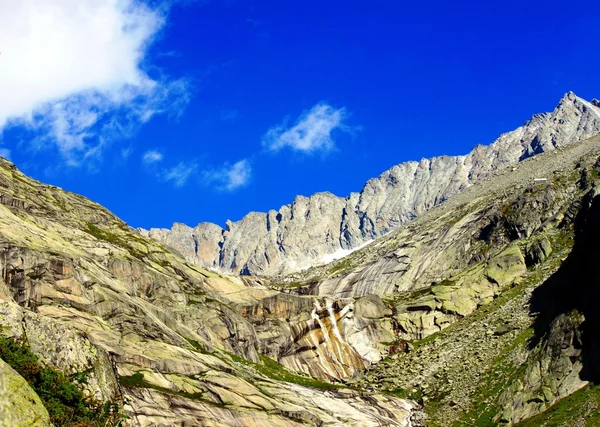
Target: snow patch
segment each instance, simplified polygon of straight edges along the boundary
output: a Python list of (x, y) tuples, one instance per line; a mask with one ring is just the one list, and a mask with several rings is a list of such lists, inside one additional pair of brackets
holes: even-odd
[(325, 255), (321, 258), (320, 263), (327, 264), (331, 262), (342, 258), (370, 244), (374, 240), (369, 240), (356, 247), (351, 249), (347, 249), (339, 248), (334, 252), (330, 254)]

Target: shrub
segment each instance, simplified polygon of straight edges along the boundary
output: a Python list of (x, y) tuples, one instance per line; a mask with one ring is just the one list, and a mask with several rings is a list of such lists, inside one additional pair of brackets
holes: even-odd
[(58, 426), (76, 426), (80, 427), (119, 426), (122, 418), (118, 405), (109, 402), (105, 403), (98, 402), (85, 398), (77, 383), (84, 384), (87, 376), (83, 373), (77, 373), (69, 377), (63, 373), (45, 366), (41, 363), (36, 355), (31, 352), (28, 346), (13, 339), (0, 337), (0, 357), (26, 380), (42, 401), (48, 412), (52, 423)]

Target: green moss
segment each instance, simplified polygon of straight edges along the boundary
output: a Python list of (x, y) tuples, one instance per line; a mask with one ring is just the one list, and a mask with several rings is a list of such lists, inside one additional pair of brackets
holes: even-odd
[(184, 337), (188, 342), (196, 351), (204, 354), (208, 354), (208, 352), (205, 346), (201, 344), (197, 341), (186, 337)]
[(36, 355), (31, 352), (27, 345), (18, 342), (12, 339), (0, 337), (0, 357), (26, 380), (40, 398), (48, 412), (52, 423), (58, 426), (119, 426), (123, 417), (119, 412), (118, 405), (108, 402), (104, 403), (85, 398), (77, 384), (85, 384), (87, 377), (84, 373), (75, 374), (68, 377), (61, 372), (45, 366), (41, 363)]
[(86, 223), (87, 227), (84, 231), (85, 231), (99, 240), (102, 240), (117, 246), (121, 247), (129, 252), (132, 256), (136, 258), (141, 259), (146, 255), (139, 251), (132, 246), (125, 240), (120, 236), (111, 232), (102, 229), (91, 223)]
[(172, 264), (167, 260), (156, 260), (155, 258), (154, 262), (155, 262), (164, 268), (173, 268)]
[(87, 223), (87, 232), (98, 239), (103, 240), (116, 245), (121, 245), (121, 241), (120, 237), (110, 232), (104, 230), (91, 223)]
[(330, 275), (337, 275), (342, 274), (346, 272), (350, 269), (352, 265), (352, 261), (351, 257), (347, 257), (334, 264), (334, 266), (328, 270), (327, 274)]
[(139, 372), (129, 376), (123, 376), (119, 377), (119, 380), (120, 384), (126, 387), (130, 388), (143, 387), (145, 383), (143, 373)]
[(122, 386), (128, 388), (144, 388), (151, 389), (167, 394), (174, 395), (194, 400), (200, 400), (207, 403), (214, 403), (203, 399), (203, 393), (189, 393), (182, 391), (176, 391), (166, 388), (158, 386), (149, 382), (144, 379), (144, 375), (142, 372), (138, 372), (130, 376), (123, 376), (119, 377), (119, 381)]
[(435, 286), (438, 286), (452, 283), (448, 281), (445, 281), (440, 284), (422, 288), (415, 290), (407, 291), (395, 294), (389, 294), (382, 297), (382, 301), (387, 305), (399, 305), (403, 303), (413, 303), (429, 295), (434, 296), (433, 290)]
[(589, 384), (589, 385), (566, 397), (560, 400), (542, 413), (519, 423), (515, 426), (522, 427), (556, 427), (560, 426), (569, 427), (574, 425), (591, 427), (600, 425), (600, 386), (595, 384)]
[(295, 289), (303, 287), (308, 285), (308, 283), (300, 282), (292, 282), (288, 283), (272, 283), (268, 286), (276, 290), (287, 289)]
[(308, 387), (323, 389), (336, 389), (341, 388), (343, 386), (312, 378), (308, 376), (304, 376), (293, 373), (288, 370), (283, 366), (274, 360), (264, 355), (260, 355), (261, 363), (256, 363), (252, 362), (235, 355), (229, 353), (229, 357), (234, 361), (238, 363), (252, 368), (267, 377), (278, 381), (282, 381), (296, 384)]

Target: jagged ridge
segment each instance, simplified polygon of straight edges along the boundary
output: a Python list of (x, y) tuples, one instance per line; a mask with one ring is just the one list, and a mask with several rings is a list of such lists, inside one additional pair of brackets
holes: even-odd
[(600, 103), (596, 100), (588, 102), (569, 92), (562, 98), (553, 112), (538, 114), (516, 130), (502, 135), (489, 146), (478, 145), (466, 156), (442, 156), (403, 163), (393, 167), (376, 178), (369, 180), (361, 191), (344, 198), (328, 193), (318, 193), (310, 197), (297, 196), (293, 203), (267, 213), (252, 212), (237, 222), (228, 221), (225, 229), (211, 223), (202, 223), (193, 228), (177, 223), (170, 229), (139, 230), (143, 234), (153, 237), (180, 252), (187, 260), (203, 266), (247, 275), (273, 275), (301, 270), (350, 251), (411, 220), (490, 174), (535, 155), (585, 139), (600, 132)]

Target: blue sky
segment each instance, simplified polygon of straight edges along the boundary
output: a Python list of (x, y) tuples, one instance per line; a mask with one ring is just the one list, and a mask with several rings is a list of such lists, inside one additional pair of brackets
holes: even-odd
[(0, 0), (0, 131), (0, 151), (35, 178), (84, 195), (102, 204), (134, 227), (169, 227), (175, 221), (193, 225), (207, 220), (223, 225), (226, 219), (238, 220), (249, 211), (275, 209), (301, 195), (327, 190), (341, 196), (360, 190), (365, 182), (397, 163), (443, 154), (464, 154), (477, 144), (491, 143), (499, 134), (519, 126), (534, 113), (552, 110), (562, 95), (570, 90), (587, 99), (600, 98), (600, 34), (597, 30), (600, 6), (597, 2), (481, 2), (319, 1), (221, 1), (47, 0)]

